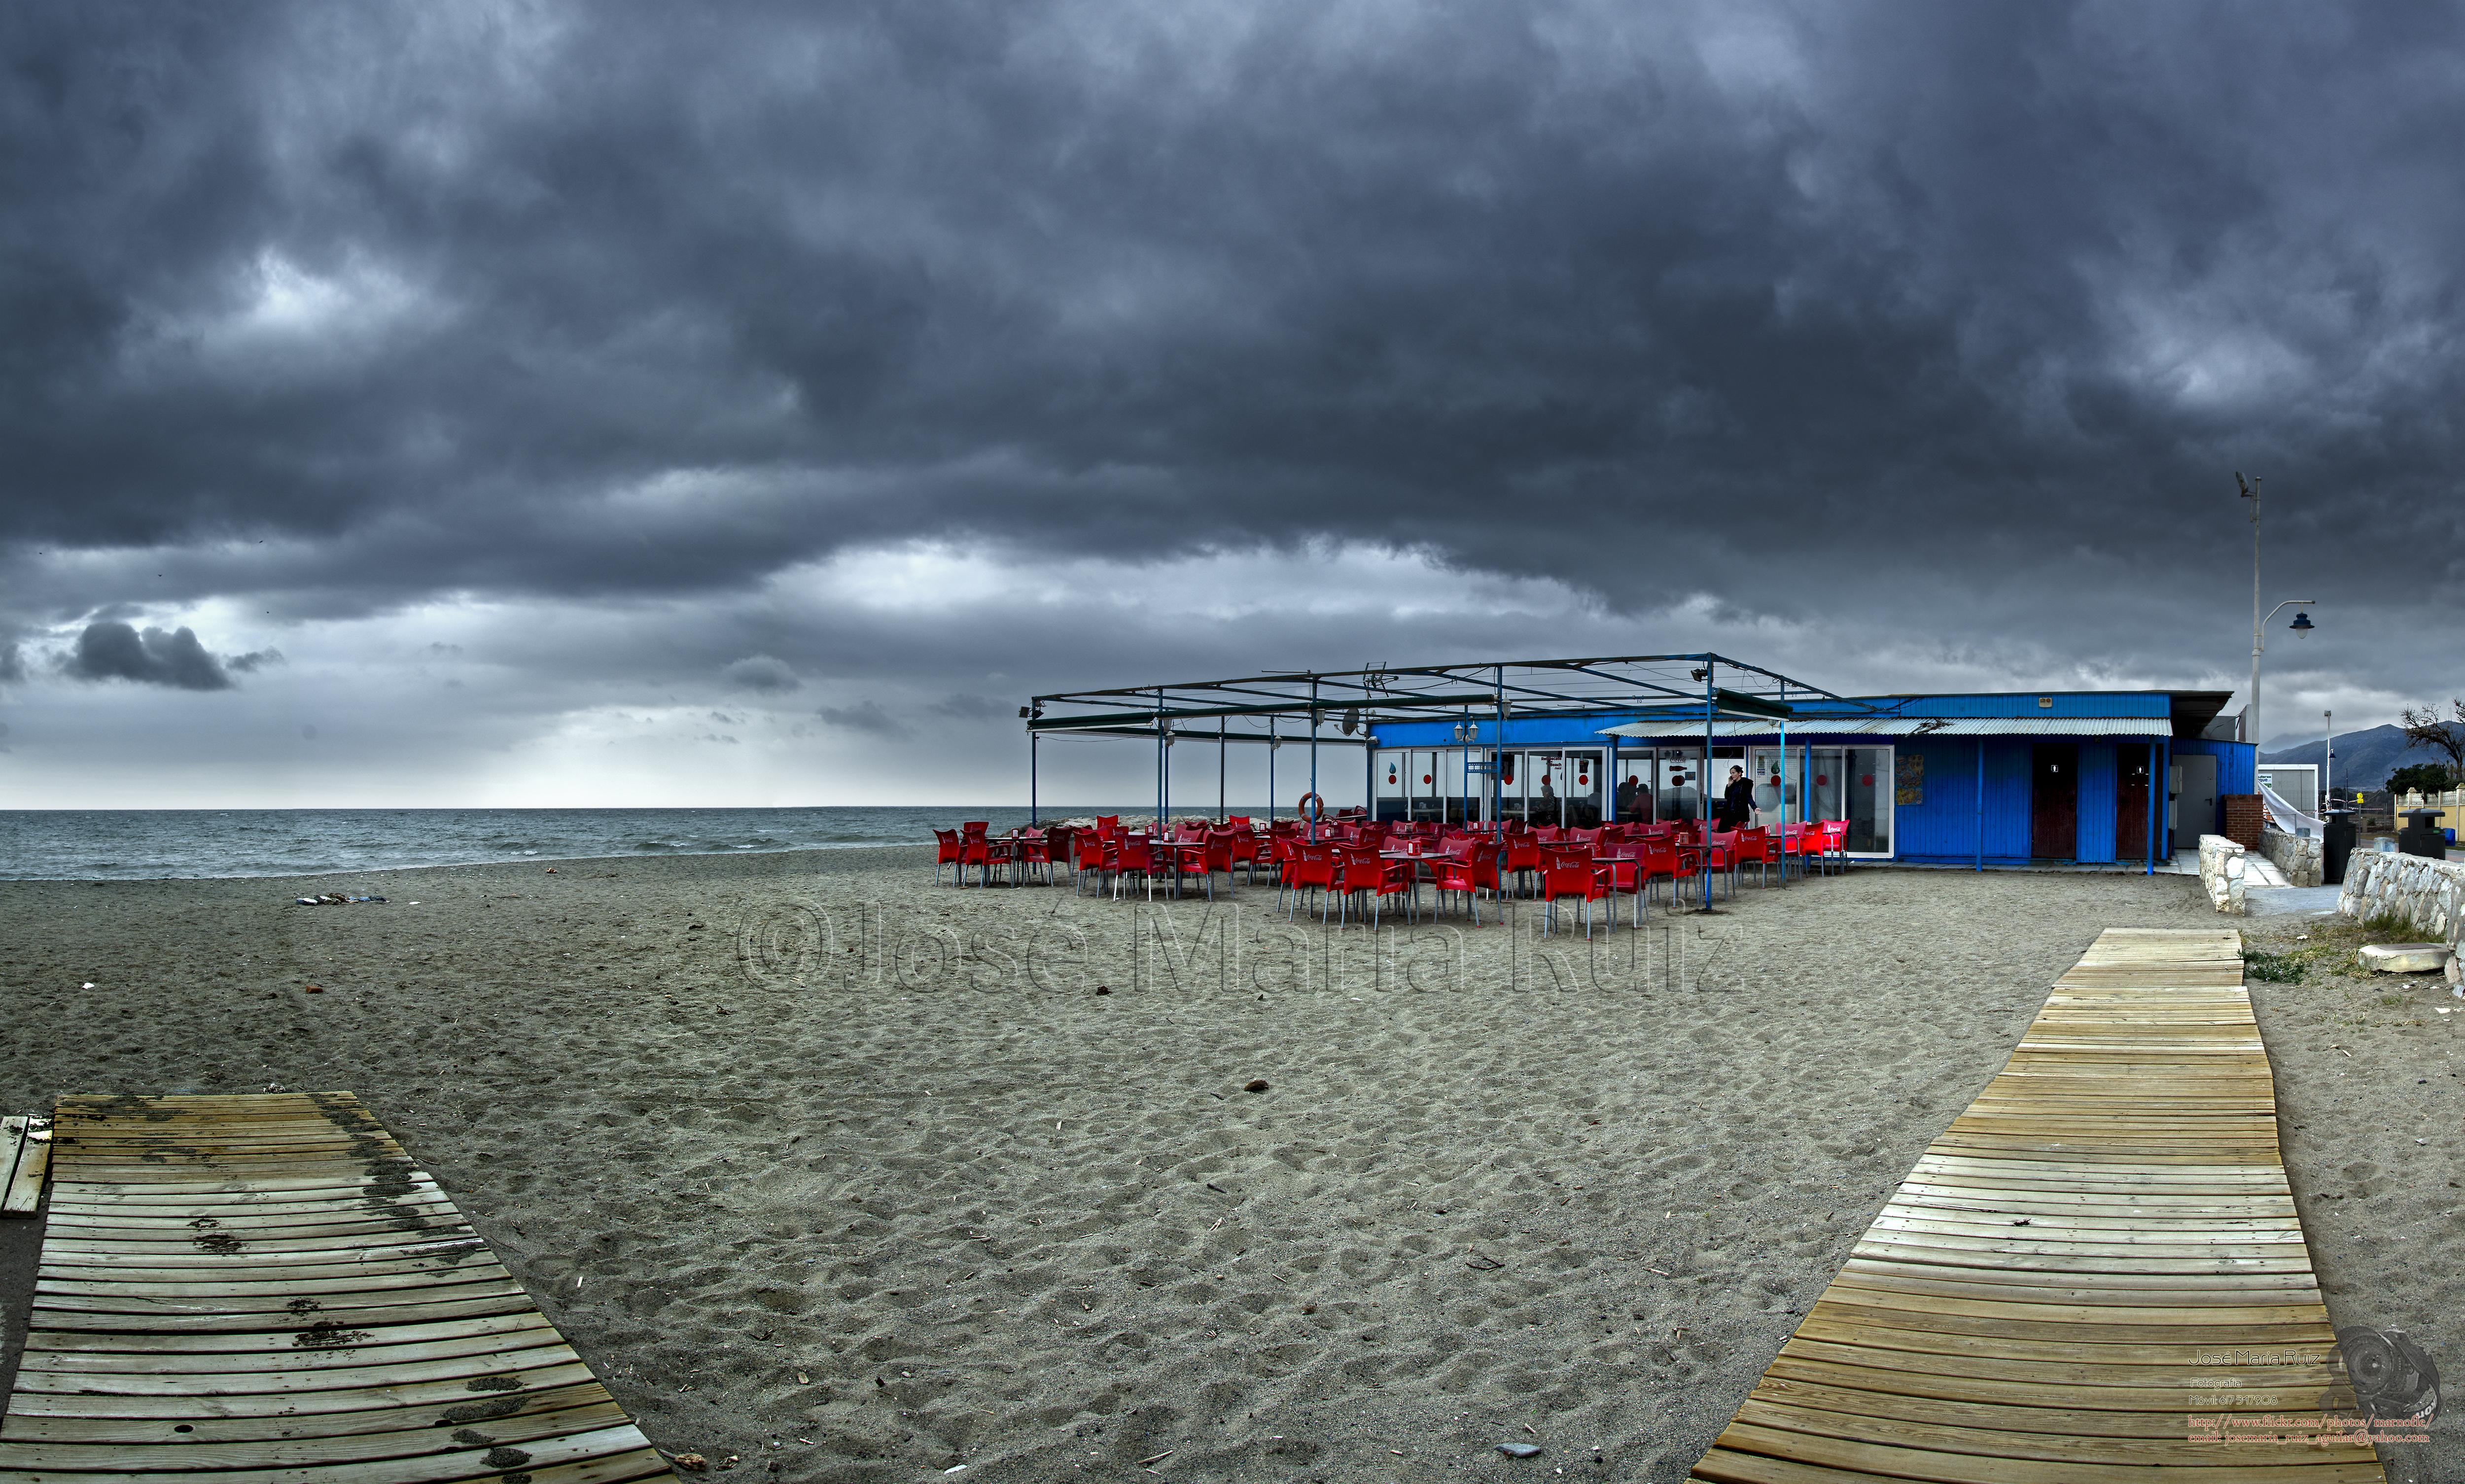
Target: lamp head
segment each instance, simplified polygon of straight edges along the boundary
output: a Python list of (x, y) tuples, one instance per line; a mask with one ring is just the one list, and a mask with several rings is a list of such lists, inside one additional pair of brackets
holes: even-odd
[(2288, 627), (2297, 634), (2307, 634), (2316, 627), (2308, 617), (2307, 612), (2298, 609), (2296, 617)]

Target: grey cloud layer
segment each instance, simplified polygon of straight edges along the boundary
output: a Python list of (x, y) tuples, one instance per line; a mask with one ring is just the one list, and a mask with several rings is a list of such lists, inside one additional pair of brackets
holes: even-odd
[[(849, 545), (924, 538), (1127, 559), (1329, 539), (1417, 547), (1462, 570), (1555, 574), (1634, 609), (1702, 590), (1746, 613), (1817, 613), (1985, 646), (2066, 624), (2080, 652), (2126, 664), (2179, 649), (2152, 622), (2234, 591), (2230, 469), (2265, 470), (2286, 543), (2328, 587), (2378, 587), (2390, 529), (2435, 554), (2458, 551), (2459, 259), (2465, 42), (2453, 8), (1504, 5), (1186, 7), (944, 2), (682, 12), (664, 7), (15, 7), (0, 18), (9, 199), (0, 226), (0, 531), (18, 621), (68, 622), (112, 604), (248, 594), (278, 614), (355, 614), (450, 593), (600, 598), (742, 590), (784, 565)], [(167, 549), (142, 589), (33, 552)], [(783, 691), (805, 660), (783, 643), (728, 668), (735, 687)]]

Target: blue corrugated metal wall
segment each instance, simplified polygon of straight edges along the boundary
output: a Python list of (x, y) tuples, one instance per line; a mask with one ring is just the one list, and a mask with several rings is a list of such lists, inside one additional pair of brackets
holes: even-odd
[(2178, 739), (2172, 742), (2173, 755), (2207, 755), (2217, 757), (2217, 784), (2219, 795), (2256, 792), (2255, 746), (2244, 742)]
[(2023, 863), (2029, 857), (2032, 739), (1983, 739), (1985, 773), (1982, 801), (1979, 786), (1980, 741), (1964, 739), (1902, 742), (1902, 747), (1925, 757), (1926, 789), (1922, 805), (1898, 807), (1895, 817), (1898, 858), (1931, 863), (1975, 863), (1982, 844), (1987, 865)]
[(1985, 855), (1988, 864), (1998, 861), (2020, 862), (2030, 859), (2032, 744), (2032, 739), (1986, 739)]
[(1977, 750), (1974, 742), (1903, 741), (1899, 751), (1924, 759), (1924, 786), (1922, 803), (1895, 807), (1896, 855), (1905, 858), (1961, 859), (1973, 856), (1977, 823)]
[(2117, 749), (2113, 742), (2093, 741), (2080, 743), (2077, 781), (2076, 860), (2083, 862), (2112, 862), (2118, 857), (2115, 836), (2118, 779)]

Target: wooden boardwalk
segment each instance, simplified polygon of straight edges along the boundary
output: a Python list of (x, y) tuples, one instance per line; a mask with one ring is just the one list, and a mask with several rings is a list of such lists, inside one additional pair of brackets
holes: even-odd
[(668, 1476), (668, 1467), (437, 1187), (349, 1093), (249, 1096), (63, 1098), (53, 1121), (51, 1197), (27, 1343), (0, 1435), (0, 1481), (94, 1484), (182, 1474), (200, 1484), (410, 1484), (483, 1479), (495, 1484), (599, 1484)]
[(2004, 1070), (1921, 1159), (1692, 1475), (1697, 1479), (1774, 1484), (1882, 1479), (2010, 1484), (2090, 1484), (2158, 1478), (2240, 1484), (2328, 1484), (2383, 1478), (2366, 1441), (2286, 1442), (2256, 1436), (2274, 1417), (2307, 1434), (2329, 1406), (2352, 1406), (2278, 1152), (2272, 1074), (2244, 987), (2235, 932), (2109, 929), (2061, 980)]

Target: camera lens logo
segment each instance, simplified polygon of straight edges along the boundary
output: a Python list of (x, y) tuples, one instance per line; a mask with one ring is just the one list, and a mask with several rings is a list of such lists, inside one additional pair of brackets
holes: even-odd
[(2440, 1400), (2436, 1368), (2426, 1354), (2400, 1330), (2356, 1325), (2338, 1329), (2336, 1339), (2361, 1413), (2368, 1419), (2428, 1423), (2437, 1414)]

